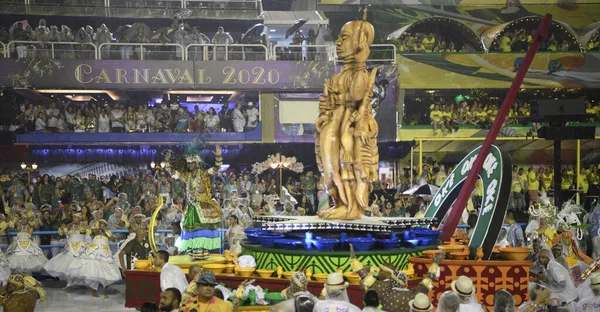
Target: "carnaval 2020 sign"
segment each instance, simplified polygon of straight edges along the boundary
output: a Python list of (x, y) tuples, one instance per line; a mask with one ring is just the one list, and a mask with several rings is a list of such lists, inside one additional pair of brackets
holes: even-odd
[(291, 90), (322, 89), (325, 79), (332, 76), (334, 71), (334, 63), (311, 61), (303, 62), (277, 61), (199, 61), (103, 60), (84, 61), (80, 60), (51, 60), (35, 59), (8, 59), (0, 60), (0, 81), (2, 85), (18, 88), (72, 88), (117, 89), (177, 89), (278, 90), (287, 89)]
[[(468, 246), (472, 249), (482, 246), (485, 259), (490, 257), (501, 229), (503, 225), (511, 189), (512, 172), (510, 156), (493, 144), (485, 159), (479, 175), (482, 185), (482, 200), (478, 220)], [(438, 220), (442, 220), (442, 229), (444, 220), (457, 197), (464, 183), (481, 148), (480, 146), (469, 153), (454, 169), (442, 185), (425, 212), (425, 217), (430, 218), (434, 217)]]

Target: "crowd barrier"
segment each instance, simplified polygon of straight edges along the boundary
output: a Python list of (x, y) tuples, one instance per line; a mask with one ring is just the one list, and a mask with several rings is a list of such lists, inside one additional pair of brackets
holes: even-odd
[[(175, 43), (103, 43), (99, 45), (92, 43), (66, 42), (31, 41), (11, 41), (6, 44), (0, 42), (0, 57), (18, 59), (36, 57), (46, 57), (59, 60), (169, 60), (209, 61), (214, 60), (227, 61), (232, 60), (255, 61), (298, 61), (302, 60), (315, 61), (335, 61), (341, 64), (344, 60), (336, 60), (334, 45), (275, 45), (270, 48), (261, 44), (191, 44), (183, 45)], [(396, 47), (392, 44), (372, 44), (371, 53), (367, 62), (392, 63), (396, 61)]]
[(10, 4), (37, 5), (66, 6), (75, 6), (115, 8), (146, 8), (150, 9), (155, 8), (160, 9), (179, 8), (184, 9), (188, 8), (201, 9), (228, 10), (260, 10), (260, 5), (258, 0), (229, 0), (225, 1), (221, 0), (1, 0), (0, 3)]

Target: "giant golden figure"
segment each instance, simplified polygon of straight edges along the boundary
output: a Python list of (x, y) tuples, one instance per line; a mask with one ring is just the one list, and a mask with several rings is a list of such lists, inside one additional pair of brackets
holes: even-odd
[(377, 146), (378, 125), (371, 112), (371, 99), (376, 70), (367, 71), (366, 64), (374, 37), (374, 29), (372, 25), (364, 19), (348, 22), (343, 26), (339, 38), (335, 41), (338, 58), (345, 60), (341, 70), (326, 82), (323, 96), (320, 100), (319, 110), (320, 114), (316, 121), (315, 148), (319, 169), (322, 173), (327, 191), (334, 201), (334, 207), (320, 214), (320, 218), (350, 220), (360, 219), (364, 210), (368, 205), (368, 197), (372, 181), (377, 178), (379, 156)]

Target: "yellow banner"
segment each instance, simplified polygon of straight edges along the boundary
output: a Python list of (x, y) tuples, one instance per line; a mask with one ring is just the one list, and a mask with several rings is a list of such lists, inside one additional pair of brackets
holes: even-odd
[[(460, 53), (448, 54), (431, 53), (427, 54), (405, 54), (397, 56), (400, 86), (403, 89), (462, 89), (485, 88), (509, 88), (524, 57), (524, 53), (492, 53), (464, 54)], [(600, 53), (540, 53), (536, 54), (522, 85), (523, 88), (583, 88), (600, 87)]]

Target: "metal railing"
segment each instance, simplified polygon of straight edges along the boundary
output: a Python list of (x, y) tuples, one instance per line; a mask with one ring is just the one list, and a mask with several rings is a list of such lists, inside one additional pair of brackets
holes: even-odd
[(6, 45), (2, 42), (0, 42), (0, 56), (3, 58), (8, 58), (8, 53)]
[(10, 41), (7, 45), (5, 53), (7, 58), (48, 57), (54, 59), (60, 59), (64, 60), (71, 59), (81, 59), (83, 60), (98, 59), (98, 50), (95, 44), (91, 43), (65, 42), (26, 41)]
[(190, 44), (186, 46), (185, 54), (187, 60), (199, 61), (218, 60), (236, 60), (259, 61), (269, 60), (269, 57), (267, 47), (261, 44)]
[(170, 9), (181, 8), (217, 10), (255, 10), (259, 9), (259, 4), (258, 0), (168, 0), (0, 0), (0, 3), (5, 4), (43, 5), (60, 6), (72, 6), (118, 8), (118, 7), (129, 8), (153, 8)]
[(185, 60), (185, 50), (182, 45), (174, 43), (165, 44), (159, 43), (104, 43), (99, 46), (99, 59), (114, 60), (166, 60)]
[(322, 60), (333, 61), (335, 58), (335, 46), (331, 45), (278, 45), (280, 44), (272, 46), (272, 60), (292, 61), (313, 60)]

